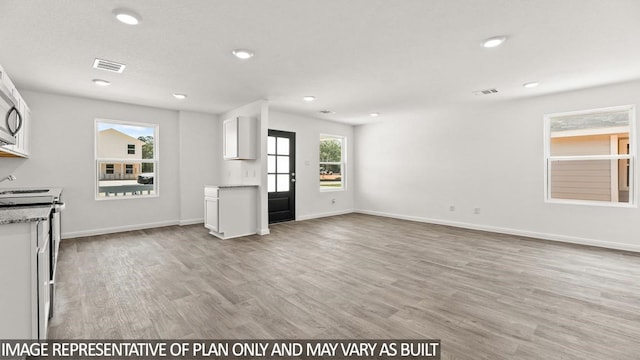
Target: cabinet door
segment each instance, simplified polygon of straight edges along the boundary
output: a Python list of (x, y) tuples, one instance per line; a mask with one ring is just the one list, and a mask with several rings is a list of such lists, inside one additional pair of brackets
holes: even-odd
[(230, 158), (234, 158), (238, 157), (238, 119), (237, 118), (224, 121), (223, 125), (224, 155), (224, 159)]
[(205, 226), (211, 230), (219, 232), (219, 199), (214, 199), (209, 198), (205, 200)]

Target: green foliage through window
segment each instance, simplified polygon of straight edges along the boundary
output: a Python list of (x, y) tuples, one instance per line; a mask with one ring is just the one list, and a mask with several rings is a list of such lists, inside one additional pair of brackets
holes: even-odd
[(320, 162), (341, 162), (342, 147), (340, 139), (323, 139), (320, 143)]

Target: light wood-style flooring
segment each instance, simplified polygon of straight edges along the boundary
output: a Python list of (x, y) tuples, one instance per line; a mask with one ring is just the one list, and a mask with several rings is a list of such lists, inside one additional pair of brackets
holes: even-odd
[(337, 339), (442, 339), (443, 359), (640, 359), (640, 254), (536, 240), (512, 236), (356, 214), (273, 225), (271, 235), (222, 240), (210, 236), (202, 225), (171, 227), (75, 239), (63, 240), (60, 251), (56, 311), (50, 326), (50, 337), (72, 339)]

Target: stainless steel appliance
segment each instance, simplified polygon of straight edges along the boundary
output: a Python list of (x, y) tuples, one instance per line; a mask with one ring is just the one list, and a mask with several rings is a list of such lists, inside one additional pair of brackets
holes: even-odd
[(5, 86), (1, 82), (0, 85), (0, 146), (8, 145), (12, 145), (16, 143), (15, 135), (18, 133), (22, 125), (22, 116), (16, 106), (16, 100)]
[(42, 206), (51, 206), (51, 211), (49, 216), (49, 220), (50, 227), (49, 232), (50, 236), (49, 241), (49, 267), (48, 269), (50, 289), (49, 288), (50, 300), (49, 317), (53, 316), (55, 293), (56, 269), (60, 241), (61, 239), (61, 213), (64, 209), (65, 205), (62, 201), (62, 189), (58, 188), (50, 189), (0, 189), (0, 208), (15, 207)]

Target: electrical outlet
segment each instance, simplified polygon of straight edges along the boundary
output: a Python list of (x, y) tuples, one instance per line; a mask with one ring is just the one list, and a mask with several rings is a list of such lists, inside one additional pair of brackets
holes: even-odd
[(336, 199), (334, 197), (332, 200), (331, 198), (331, 203), (334, 204), (336, 203)]
[(480, 214), (481, 210), (479, 207), (476, 207), (476, 209), (475, 207), (473, 211), (475, 215)]
[(454, 212), (456, 208), (455, 209), (455, 205), (451, 205), (450, 204), (449, 209), (450, 212)]

